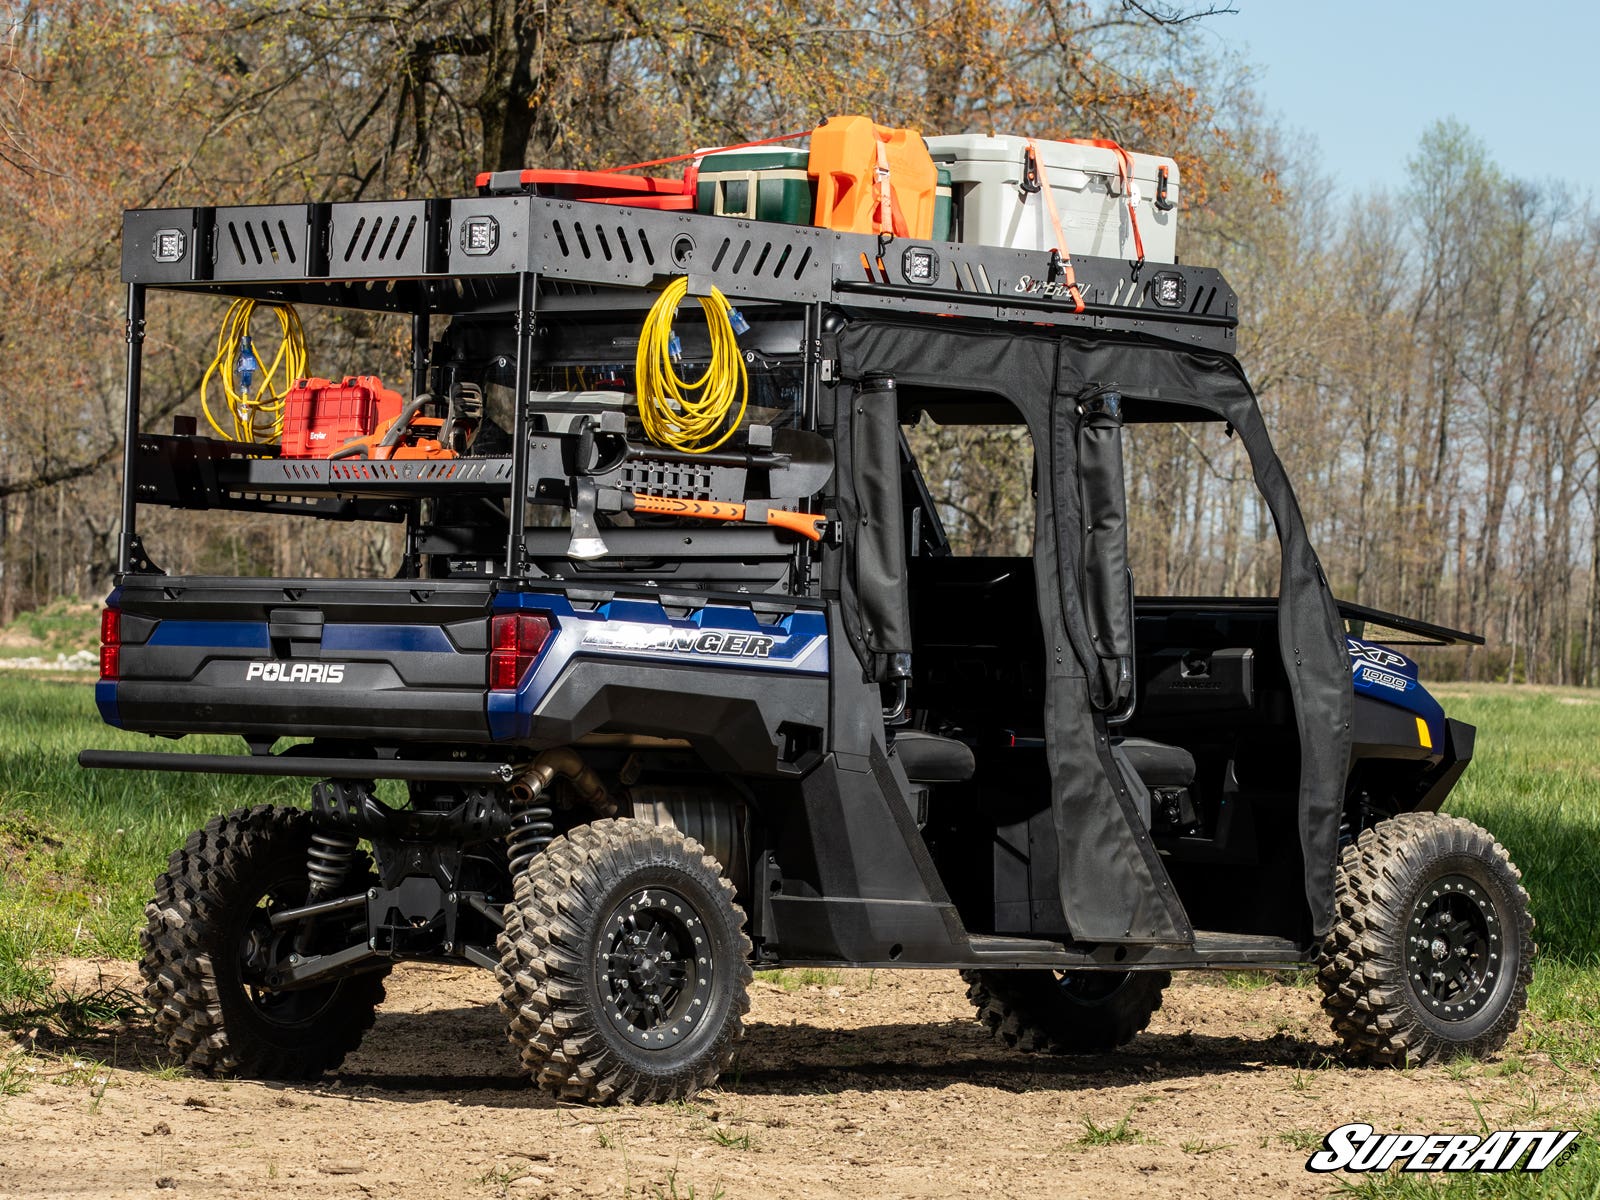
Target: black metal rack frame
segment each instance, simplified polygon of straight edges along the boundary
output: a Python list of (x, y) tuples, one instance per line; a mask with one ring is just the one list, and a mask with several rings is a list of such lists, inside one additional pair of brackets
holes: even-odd
[[(1072, 257), (1083, 309), (1066, 288), (1064, 265), (1056, 254), (845, 233), (808, 227), (517, 196), (452, 199), (138, 210), (124, 215), (122, 277), (127, 286), (127, 403), (120, 571), (135, 570), (145, 559), (136, 537), (138, 503), (303, 513), (331, 519), (405, 520), (408, 499), (433, 494), (529, 495), (533, 450), (498, 458), (378, 463), (277, 458), (270, 450), (199, 438), (141, 434), (139, 420), (146, 299), (150, 289), (406, 314), (412, 319), (414, 387), (424, 389), (432, 315), (503, 314), (515, 333), (516, 447), (530, 447), (526, 413), (536, 313), (643, 310), (670, 277), (688, 275), (690, 294), (707, 294), (713, 286), (738, 303), (788, 305), (804, 315), (805, 415), (814, 417), (823, 306), (867, 312), (951, 316), (1035, 326), (1045, 324), (1232, 353), (1237, 323), (1237, 297), (1214, 268)], [(511, 504), (507, 569), (520, 574), (528, 562), (523, 505)]]

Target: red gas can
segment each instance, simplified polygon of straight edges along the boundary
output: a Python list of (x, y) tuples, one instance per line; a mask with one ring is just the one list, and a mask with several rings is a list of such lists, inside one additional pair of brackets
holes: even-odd
[(405, 403), (399, 393), (384, 387), (380, 379), (374, 376), (345, 377), (340, 385), (319, 377), (299, 380), (285, 398), (284, 430), (280, 446), (280, 456), (288, 458), (325, 458), (350, 439), (368, 436), (399, 417)]

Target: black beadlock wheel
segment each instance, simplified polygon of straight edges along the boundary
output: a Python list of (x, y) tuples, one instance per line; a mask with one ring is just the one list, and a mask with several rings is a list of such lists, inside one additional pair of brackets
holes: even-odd
[(1471, 822), (1444, 814), (1412, 812), (1378, 823), (1345, 849), (1336, 876), (1336, 923), (1324, 945), (1318, 977), (1332, 1025), (1352, 1059), (1378, 1065), (1409, 1065), (1456, 1055), (1484, 1056), (1501, 1048), (1519, 1023), (1534, 960), (1533, 921), (1517, 868), (1490, 834)]
[(1105, 1052), (1126, 1044), (1146, 1028), (1162, 1002), (1162, 993), (1172, 980), (1167, 972), (1063, 972), (1027, 969), (996, 971), (962, 971), (962, 979), (968, 983), (968, 997), (978, 1009), (978, 1018), (994, 1036), (1012, 1049), (1056, 1054)]
[[(270, 913), (304, 904), (309, 884), (306, 867), (313, 826), (309, 813), (260, 805), (211, 820), (174, 852), (147, 908), (140, 966), (158, 1034), (182, 1064), (209, 1073), (268, 1079), (309, 1079), (337, 1066), (371, 1026), (384, 995), (385, 967), (298, 989), (273, 989), (266, 979), (266, 963), (283, 959), (291, 932), (271, 929)], [(326, 918), (312, 951), (340, 949), (361, 934), (346, 918)], [(358, 854), (348, 877), (349, 892), (366, 889), (370, 877), (367, 856)]]
[(510, 1017), (508, 1038), (537, 1084), (562, 1099), (594, 1103), (642, 1103), (684, 1099), (713, 1084), (733, 1058), (748, 1006), (750, 944), (732, 885), (698, 843), (672, 828), (613, 818), (582, 826), (556, 839), (514, 881), (514, 900), (506, 907), (506, 928), (499, 938), (501, 1007)]

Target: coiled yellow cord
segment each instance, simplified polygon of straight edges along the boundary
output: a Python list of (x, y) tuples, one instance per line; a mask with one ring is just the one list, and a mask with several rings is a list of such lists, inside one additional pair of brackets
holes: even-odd
[[(304, 330), (293, 306), (266, 304), (277, 317), (280, 325), (280, 345), (270, 364), (259, 362), (256, 383), (246, 392), (236, 376), (242, 340), (249, 334), (250, 320), (257, 303), (254, 299), (237, 299), (229, 306), (218, 335), (217, 352), (201, 382), (201, 408), (209, 425), (225, 440), (256, 444), (278, 441), (282, 437), (285, 397), (296, 381), (306, 376), (307, 357)], [(214, 375), (219, 379), (231, 423), (231, 431), (222, 426), (210, 408), (208, 391)]]
[[(688, 278), (676, 278), (666, 288), (647, 314), (638, 344), (635, 383), (640, 418), (647, 436), (655, 444), (689, 453), (704, 453), (719, 447), (730, 438), (743, 419), (748, 401), (748, 375), (731, 320), (731, 305), (715, 286), (708, 297), (699, 297), (710, 331), (711, 359), (700, 379), (689, 383), (677, 373), (671, 354), (672, 328), (678, 307), (687, 295)], [(737, 415), (722, 428), (737, 401)]]

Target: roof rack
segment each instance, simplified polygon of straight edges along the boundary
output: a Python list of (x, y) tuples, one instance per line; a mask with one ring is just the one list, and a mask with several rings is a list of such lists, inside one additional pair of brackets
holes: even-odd
[[(480, 311), (516, 297), (516, 276), (607, 289), (654, 291), (666, 278), (688, 275), (692, 294), (716, 287), (732, 299), (963, 316), (1114, 331), (1232, 353), (1238, 320), (1236, 296), (1217, 269), (1072, 256), (1084, 304), (1080, 312), (1064, 283), (1063, 263), (1052, 253), (836, 232), (812, 227), (525, 196), (490, 196), (452, 199), (138, 210), (124, 214), (123, 282), (146, 287), (410, 313)], [(584, 307), (584, 296), (559, 286), (541, 297), (540, 308)]]

